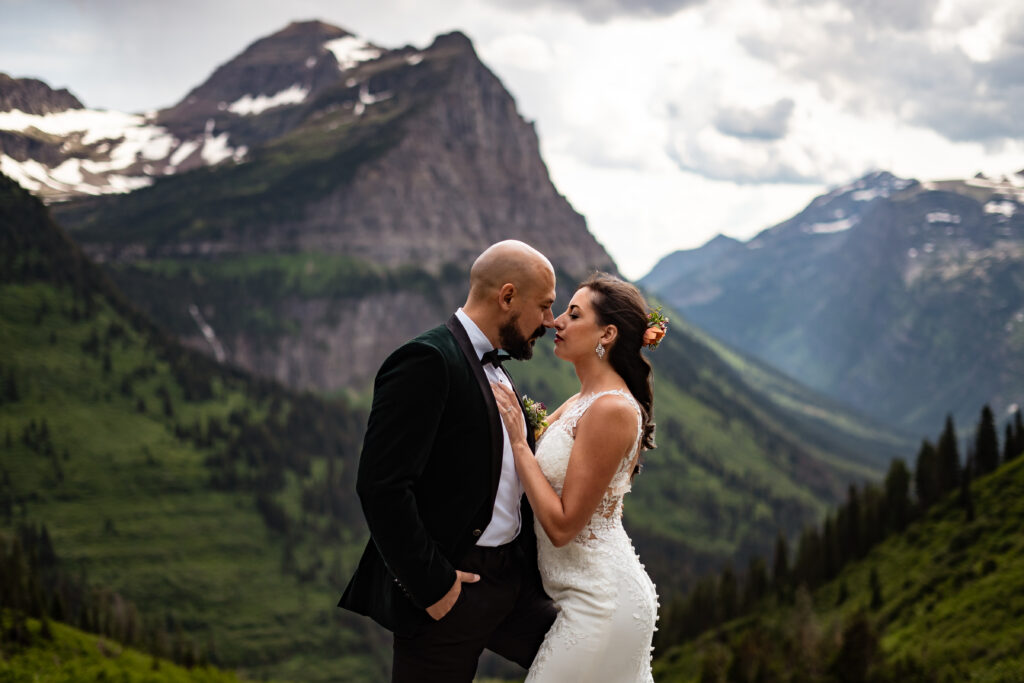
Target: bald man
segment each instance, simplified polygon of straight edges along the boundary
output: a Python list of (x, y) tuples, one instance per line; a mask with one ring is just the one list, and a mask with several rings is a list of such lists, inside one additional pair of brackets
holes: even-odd
[(445, 323), (408, 342), (386, 359), (376, 376), (372, 406), (360, 459), (356, 487), (372, 537), (339, 605), (372, 618), (394, 634), (392, 682), (471, 683), (482, 651), (487, 648), (528, 669), (556, 613), (540, 584), (531, 512), (516, 473), (509, 440), (490, 386), (491, 381), (513, 386), (496, 351), (523, 361), (532, 357), (534, 343), (554, 322), (555, 274), (549, 261), (528, 244), (508, 240), (491, 246), (479, 256), (471, 268), (469, 293), (465, 304)]

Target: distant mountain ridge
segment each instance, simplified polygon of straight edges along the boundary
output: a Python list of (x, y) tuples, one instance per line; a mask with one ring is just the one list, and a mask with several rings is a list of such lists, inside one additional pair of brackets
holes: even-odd
[(816, 198), (805, 210), (744, 243), (716, 240), (699, 249), (667, 255), (641, 282), (715, 336), (860, 411), (903, 428), (926, 429), (949, 412), (966, 420), (980, 403), (990, 402), (1000, 412), (1024, 401), (1024, 174), (1002, 179), (981, 178), (924, 183), (879, 172)]
[(26, 78), (14, 78), (0, 72), (0, 112), (8, 112), (15, 110), (34, 115), (44, 115), (50, 113), (82, 108), (81, 102), (66, 89), (54, 90), (38, 79)]

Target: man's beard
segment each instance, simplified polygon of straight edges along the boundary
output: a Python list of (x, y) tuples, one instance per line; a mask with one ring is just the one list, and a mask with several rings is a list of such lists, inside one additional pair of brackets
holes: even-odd
[(525, 337), (521, 334), (516, 325), (520, 316), (516, 314), (499, 328), (499, 335), (500, 347), (513, 358), (519, 360), (528, 360), (532, 358), (533, 352), (533, 346), (530, 342), (546, 334), (546, 328), (542, 325), (535, 330), (530, 337)]

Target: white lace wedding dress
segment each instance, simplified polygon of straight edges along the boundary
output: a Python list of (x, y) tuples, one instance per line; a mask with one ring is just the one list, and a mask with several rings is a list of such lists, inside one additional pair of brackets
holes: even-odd
[(646, 573), (622, 525), (623, 496), (631, 489), (631, 475), (642, 432), (642, 420), (639, 406), (628, 392), (617, 390), (582, 397), (545, 431), (537, 447), (536, 458), (545, 476), (560, 496), (574, 442), (577, 422), (597, 398), (609, 394), (617, 394), (629, 400), (637, 412), (637, 437), (633, 448), (623, 459), (592, 518), (574, 540), (559, 549), (553, 545), (539, 523), (535, 523), (538, 542), (538, 563), (545, 590), (559, 608), (559, 614), (544, 640), (528, 673), (526, 683), (569, 683), (575, 681), (591, 683), (645, 683), (653, 681), (651, 671), (652, 638), (657, 617), (657, 597), (654, 585)]

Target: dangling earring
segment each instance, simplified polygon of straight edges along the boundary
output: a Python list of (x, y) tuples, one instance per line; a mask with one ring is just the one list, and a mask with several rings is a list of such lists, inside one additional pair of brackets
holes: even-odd
[(599, 359), (603, 359), (605, 352), (605, 348), (599, 341), (596, 347), (595, 351)]

